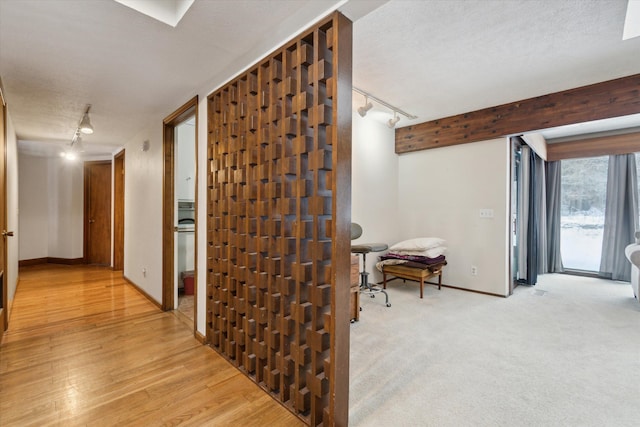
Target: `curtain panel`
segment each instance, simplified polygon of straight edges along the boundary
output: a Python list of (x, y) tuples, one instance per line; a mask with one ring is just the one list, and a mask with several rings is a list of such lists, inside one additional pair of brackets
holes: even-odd
[(544, 272), (553, 273), (564, 271), (561, 255), (561, 161), (546, 162), (546, 201), (547, 205), (546, 218), (546, 230), (547, 244), (546, 259), (547, 263)]
[(636, 162), (634, 154), (610, 155), (608, 170), (604, 228), (600, 272), (602, 276), (616, 280), (630, 281), (631, 275), (631, 266), (624, 254), (625, 247), (629, 244), (635, 242), (635, 231), (638, 226), (638, 196)]

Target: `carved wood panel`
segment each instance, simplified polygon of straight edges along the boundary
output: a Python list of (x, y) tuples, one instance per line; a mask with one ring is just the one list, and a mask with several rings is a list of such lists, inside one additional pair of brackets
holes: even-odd
[[(346, 424), (344, 402), (336, 404), (335, 398), (348, 399), (348, 327), (349, 257), (350, 185), (343, 176), (350, 176), (351, 52), (351, 22), (337, 13), (290, 42), (208, 97), (208, 215), (207, 338), (213, 347), (297, 415), (311, 425)], [(347, 380), (336, 378), (336, 363), (347, 364)], [(338, 95), (338, 80), (350, 87)], [(348, 37), (339, 37), (338, 29), (346, 32)], [(349, 120), (340, 119), (339, 114), (349, 114)], [(337, 185), (336, 176), (341, 176), (342, 185)]]

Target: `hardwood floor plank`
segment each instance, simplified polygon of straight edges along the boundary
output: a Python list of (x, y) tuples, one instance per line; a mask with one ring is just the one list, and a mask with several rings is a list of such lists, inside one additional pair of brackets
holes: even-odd
[(0, 349), (0, 426), (85, 425), (242, 425), (299, 426), (304, 424), (210, 348), (202, 345), (194, 338), (191, 329), (172, 313), (161, 311), (121, 278), (121, 273), (98, 267), (38, 265), (22, 268), (9, 326)]

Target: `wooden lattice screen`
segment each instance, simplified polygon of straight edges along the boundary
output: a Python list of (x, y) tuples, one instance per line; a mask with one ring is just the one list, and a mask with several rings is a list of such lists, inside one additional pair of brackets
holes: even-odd
[(346, 425), (348, 416), (349, 281), (351, 138), (351, 22), (341, 14), (336, 13), (308, 30), (208, 97), (208, 214), (207, 337), (211, 345), (274, 397), (310, 425)]

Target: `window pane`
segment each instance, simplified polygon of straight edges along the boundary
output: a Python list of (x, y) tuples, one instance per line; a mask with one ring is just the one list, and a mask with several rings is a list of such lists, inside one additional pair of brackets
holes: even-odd
[(601, 257), (606, 195), (606, 188), (608, 161), (608, 156), (568, 160), (562, 160), (561, 189), (561, 253), (564, 267), (568, 269), (599, 271)]

